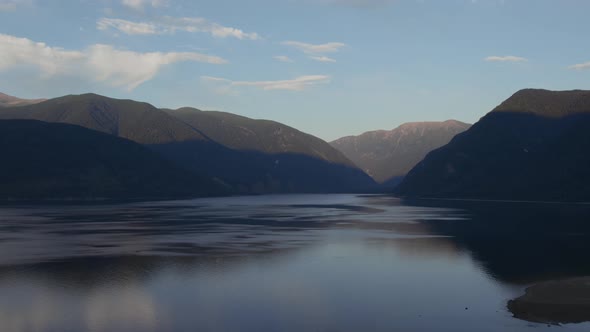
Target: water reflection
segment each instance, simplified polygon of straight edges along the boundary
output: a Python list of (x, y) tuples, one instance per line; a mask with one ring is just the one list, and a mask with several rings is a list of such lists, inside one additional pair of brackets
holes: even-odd
[[(447, 202), (403, 202), (383, 196), (325, 195), (284, 195), (96, 206), (75, 206), (13, 207), (0, 210), (0, 331), (42, 331), (389, 331), (393, 330), (416, 331), (502, 331), (541, 330), (546, 327), (515, 320), (505, 309), (506, 300), (519, 294), (527, 283), (549, 278), (590, 274), (590, 264), (583, 257), (589, 245), (588, 206)], [(566, 330), (585, 331), (589, 325), (567, 325)]]
[(585, 253), (590, 247), (590, 204), (549, 204), (529, 203), (434, 201), (429, 202), (421, 201), (407, 203), (435, 207), (443, 206), (461, 209), (470, 214), (469, 222), (444, 221), (436, 219), (423, 221), (434, 234), (449, 236), (461, 250), (469, 252), (475, 261), (479, 262), (489, 274), (504, 282), (521, 284), (561, 278), (590, 275), (590, 262)]

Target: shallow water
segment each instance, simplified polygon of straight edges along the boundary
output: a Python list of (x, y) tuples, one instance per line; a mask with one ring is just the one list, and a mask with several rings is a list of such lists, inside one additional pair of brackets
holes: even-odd
[[(544, 331), (558, 328), (514, 319), (506, 309), (506, 301), (521, 294), (527, 285), (539, 281), (590, 274), (590, 264), (585, 255), (590, 247), (589, 205), (464, 202), (405, 202), (383, 196), (331, 195), (279, 195), (89, 206), (3, 206), (0, 211), (0, 332), (39, 331), (380, 331)], [(560, 326), (562, 331), (589, 331), (590, 323)]]

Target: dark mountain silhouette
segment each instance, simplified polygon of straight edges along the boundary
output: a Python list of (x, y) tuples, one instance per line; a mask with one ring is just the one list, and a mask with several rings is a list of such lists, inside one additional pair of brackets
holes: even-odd
[[(205, 112), (212, 115), (203, 118), (204, 126), (183, 111), (166, 111), (158, 109), (149, 104), (128, 100), (119, 100), (93, 94), (60, 97), (33, 105), (0, 109), (0, 119), (27, 119), (74, 124), (131, 140), (146, 145), (185, 169), (201, 175), (220, 179), (234, 187), (236, 192), (247, 193), (288, 192), (338, 192), (357, 191), (374, 185), (373, 181), (340, 153), (321, 140), (283, 125), (268, 121), (257, 121), (225, 113)], [(238, 131), (236, 127), (243, 127), (254, 132), (258, 140), (250, 140)], [(216, 121), (216, 113), (233, 120)]]
[(527, 89), (518, 92), (480, 120), (467, 131), (458, 135), (447, 145), (432, 152), (410, 172), (396, 190), (399, 195), (406, 196), (533, 200), (584, 201), (590, 200), (590, 153), (590, 91), (575, 90), (561, 92)]
[(0, 167), (0, 199), (34, 200), (41, 199), (126, 199), (171, 198), (206, 195), (218, 195), (228, 191), (222, 185), (206, 178), (200, 178), (164, 159), (152, 151), (134, 142), (77, 126), (44, 122), (32, 120), (0, 120), (0, 147), (3, 157)]
[(331, 142), (333, 146), (342, 152), (358, 166), (378, 182), (388, 186), (394, 186), (419, 162), (431, 151), (448, 143), (455, 135), (468, 129), (471, 125), (453, 120), (441, 122), (426, 122), (406, 123), (390, 131), (382, 130), (366, 132), (358, 136), (347, 136)]
[(33, 104), (41, 102), (45, 100), (46, 99), (23, 99), (8, 95), (0, 92), (0, 107), (8, 107), (21, 106)]

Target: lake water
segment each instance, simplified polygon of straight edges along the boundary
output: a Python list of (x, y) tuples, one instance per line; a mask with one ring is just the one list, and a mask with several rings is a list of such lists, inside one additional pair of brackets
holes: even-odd
[(151, 331), (396, 331), (589, 331), (590, 324), (550, 326), (515, 319), (506, 309), (506, 301), (521, 294), (526, 286), (539, 281), (590, 274), (590, 259), (586, 256), (590, 247), (590, 205), (581, 205), (485, 202), (402, 202), (392, 197), (347, 195), (276, 195), (107, 205), (35, 206), (0, 206), (0, 332), (47, 331), (63, 332), (72, 331), (138, 332)]

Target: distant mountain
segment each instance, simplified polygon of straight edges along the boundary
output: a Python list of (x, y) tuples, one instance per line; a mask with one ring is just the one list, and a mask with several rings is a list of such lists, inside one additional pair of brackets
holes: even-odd
[(2, 162), (0, 166), (0, 199), (30, 200), (47, 199), (140, 199), (173, 198), (206, 195), (217, 195), (227, 192), (227, 189), (212, 180), (199, 177), (179, 168), (150, 150), (134, 142), (73, 125), (50, 123), (32, 120), (0, 120), (0, 150), (2, 154)]
[(431, 151), (446, 144), (456, 135), (468, 129), (471, 125), (453, 120), (441, 122), (424, 122), (406, 123), (390, 131), (382, 130), (366, 132), (358, 136), (347, 136), (331, 142), (331, 145), (342, 152), (358, 166), (380, 183), (394, 185)]
[[(43, 121), (74, 124), (131, 140), (149, 147), (185, 169), (201, 175), (220, 179), (232, 186), (236, 192), (245, 193), (290, 192), (344, 192), (357, 191), (374, 185), (373, 181), (340, 153), (323, 141), (286, 126), (274, 122), (253, 120), (226, 113), (193, 111), (197, 116), (185, 109), (175, 111), (158, 109), (149, 104), (128, 100), (119, 100), (92, 94), (59, 97), (34, 105), (0, 109), (0, 119), (34, 119)], [(244, 134), (250, 132), (256, 139)]]
[(585, 201), (590, 200), (590, 127), (590, 91), (554, 91), (527, 89), (518, 92), (480, 120), (467, 131), (458, 135), (447, 145), (432, 152), (408, 174), (397, 190), (397, 194), (405, 196), (534, 200)]
[(12, 96), (2, 93), (0, 93), (0, 107), (8, 107), (21, 106), (33, 104), (38, 103), (44, 101), (44, 99), (23, 99)]

